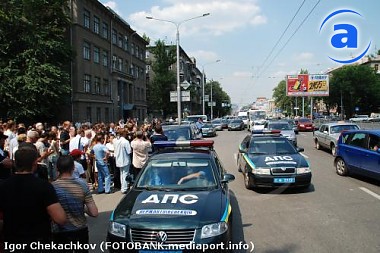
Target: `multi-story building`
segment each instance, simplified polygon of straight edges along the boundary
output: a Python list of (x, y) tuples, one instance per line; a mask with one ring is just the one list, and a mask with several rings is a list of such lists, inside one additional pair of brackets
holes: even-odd
[[(189, 114), (201, 114), (202, 110), (202, 73), (197, 67), (196, 63), (196, 59), (188, 56), (186, 52), (179, 46), (180, 62), (179, 70), (180, 72), (180, 80), (181, 86), (185, 83), (189, 83), (189, 87), (185, 88), (181, 88), (182, 91), (190, 91), (190, 101), (182, 101), (181, 104), (182, 110), (181, 110), (184, 115)], [(148, 65), (147, 66), (147, 83), (151, 82), (154, 78), (154, 73), (149, 63), (153, 63), (155, 60), (155, 56), (152, 51), (155, 46), (147, 47), (146, 61)], [(177, 64), (176, 62), (169, 67), (176, 75), (177, 68)], [(177, 83), (173, 83), (172, 91), (176, 91)], [(173, 47), (173, 45), (169, 45), (166, 47)], [(167, 97), (169, 100), (169, 93)], [(172, 115), (176, 115), (176, 111), (175, 113)]]
[(144, 119), (147, 113), (146, 94), (146, 73), (145, 54), (147, 42), (125, 21), (111, 9), (106, 7), (96, 0), (70, 0), (70, 14), (72, 23), (69, 36), (71, 45), (76, 54), (72, 62), (70, 71), (72, 91), (71, 96), (71, 108), (64, 108), (60, 119), (70, 119), (75, 122), (109, 122), (130, 117)]

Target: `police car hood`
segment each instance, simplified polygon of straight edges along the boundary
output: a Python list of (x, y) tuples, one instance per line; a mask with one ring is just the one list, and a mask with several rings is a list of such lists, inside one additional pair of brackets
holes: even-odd
[(111, 218), (115, 221), (128, 225), (132, 228), (149, 229), (183, 229), (198, 228), (204, 225), (221, 221), (225, 211), (229, 209), (222, 191), (220, 190), (204, 191), (151, 191), (133, 190), (127, 194), (115, 210)]
[(295, 154), (267, 154), (261, 155), (253, 154), (249, 154), (249, 157), (252, 162), (255, 166), (256, 168), (259, 167), (309, 167), (308, 163), (305, 158), (301, 155), (297, 153)]

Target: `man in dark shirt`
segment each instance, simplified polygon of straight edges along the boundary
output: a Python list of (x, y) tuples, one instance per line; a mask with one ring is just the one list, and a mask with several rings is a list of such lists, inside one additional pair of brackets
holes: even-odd
[(33, 173), (37, 166), (37, 162), (38, 154), (33, 144), (30, 144), (19, 147), (15, 154), (15, 163), (16, 167), (15, 174), (6, 180), (0, 183), (0, 210), (3, 214), (3, 225), (4, 241), (10, 243), (23, 243), (27, 245), (23, 252), (30, 251), (31, 242), (50, 242), (51, 238), (51, 220), (61, 225), (65, 224), (66, 219), (66, 215), (62, 207), (59, 203), (55, 190), (51, 184), (34, 176)]
[(9, 177), (10, 177), (11, 173), (12, 165), (13, 164), (6, 151), (4, 151), (4, 146), (5, 142), (8, 137), (7, 135), (4, 135), (3, 131), (0, 131), (0, 182), (5, 179)]
[(60, 135), (60, 139), (61, 153), (63, 155), (68, 155), (69, 153), (69, 146), (70, 138), (69, 129), (71, 125), (71, 122), (69, 121), (65, 121), (63, 124), (63, 129)]
[(160, 124), (156, 124), (154, 131), (155, 130), (153, 135), (150, 138), (150, 140), (152, 144), (152, 151), (154, 151), (154, 147), (153, 143), (156, 141), (166, 141), (168, 140), (167, 136), (165, 136), (161, 125)]

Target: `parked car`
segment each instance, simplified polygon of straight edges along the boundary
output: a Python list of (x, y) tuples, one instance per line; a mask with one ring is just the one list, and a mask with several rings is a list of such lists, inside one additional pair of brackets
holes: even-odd
[(194, 124), (183, 124), (179, 125), (162, 125), (163, 130), (165, 135), (167, 136), (169, 141), (186, 140), (194, 140), (201, 139), (202, 135), (198, 130)]
[(334, 165), (336, 169), (336, 173), (339, 175), (344, 176), (351, 174), (360, 174), (380, 181), (380, 130), (352, 130), (350, 131), (342, 132), (338, 140), (336, 157), (334, 161)]
[(353, 130), (357, 130), (361, 128), (356, 124), (352, 123), (340, 123), (336, 122), (334, 123), (330, 123), (322, 124), (319, 129), (315, 131), (313, 139), (314, 139), (314, 142), (316, 149), (321, 150), (319, 149), (325, 148), (331, 151), (332, 155), (336, 156), (336, 148), (339, 137), (342, 131)]
[(218, 131), (222, 131), (223, 129), (222, 123), (223, 124), (221, 119), (215, 119), (211, 121), (211, 123), (217, 132)]
[(222, 127), (223, 131), (224, 129), (228, 129), (229, 120), (227, 119), (221, 119), (222, 123)]
[(245, 126), (244, 128), (244, 123), (242, 119), (233, 119), (232, 121), (231, 119), (228, 125), (228, 131), (237, 130), (244, 130)]
[(298, 131), (314, 131), (314, 126), (311, 120), (307, 118), (299, 118), (297, 121), (297, 127)]
[(367, 121), (369, 120), (369, 116), (367, 115), (357, 115), (354, 117), (349, 119), (349, 121), (354, 122), (360, 122)]
[(217, 135), (216, 132), (216, 131), (212, 124), (208, 123), (207, 123), (202, 126), (201, 131), (203, 137), (215, 137)]
[(293, 146), (297, 146), (297, 138), (295, 132), (291, 126), (287, 122), (283, 121), (268, 121), (264, 126), (264, 130), (279, 130), (281, 135), (285, 137), (295, 145)]

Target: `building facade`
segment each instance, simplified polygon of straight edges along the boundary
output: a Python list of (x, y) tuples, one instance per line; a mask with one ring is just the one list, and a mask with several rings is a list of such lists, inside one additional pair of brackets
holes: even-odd
[(113, 122), (131, 117), (143, 120), (147, 114), (146, 91), (146, 70), (145, 57), (147, 42), (118, 15), (111, 9), (106, 7), (96, 0), (70, 0), (70, 15), (72, 23), (69, 36), (71, 45), (75, 52), (75, 56), (70, 67), (70, 71), (72, 91), (70, 104), (72, 108), (63, 108), (61, 118), (70, 119), (75, 122)]
[[(179, 69), (180, 73), (181, 93), (186, 91), (190, 92), (190, 98), (188, 102), (186, 97), (181, 103), (182, 117), (193, 114), (202, 114), (202, 72), (198, 68), (196, 64), (196, 59), (193, 57), (189, 57), (185, 51), (180, 47), (179, 53), (180, 57), (180, 64)], [(147, 82), (150, 84), (154, 78), (155, 74), (152, 70), (151, 64), (153, 64), (155, 60), (155, 56), (152, 50), (155, 46), (148, 46), (147, 49), (146, 59), (147, 65)], [(177, 63), (175, 62), (168, 68), (176, 74), (177, 70)], [(177, 83), (173, 83), (171, 88), (172, 92), (177, 90)], [(173, 112), (173, 116), (177, 115), (177, 112)], [(168, 94), (167, 99), (170, 99), (170, 94)], [(166, 47), (173, 47), (173, 45), (169, 45)]]

